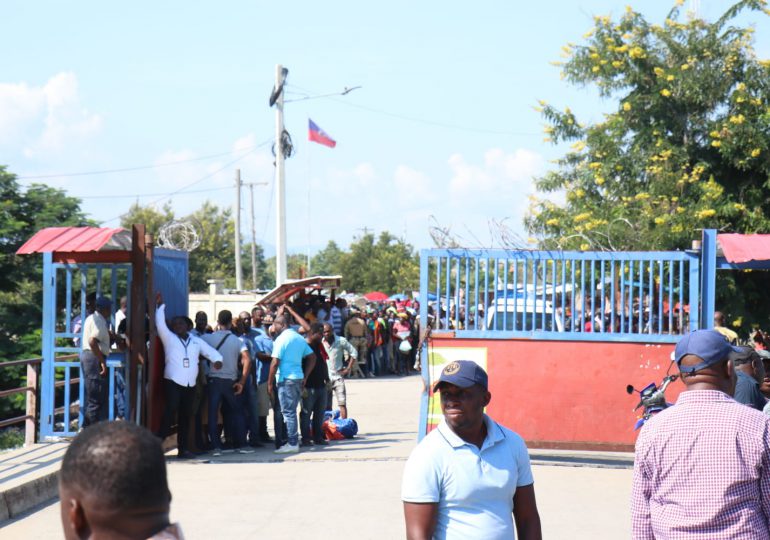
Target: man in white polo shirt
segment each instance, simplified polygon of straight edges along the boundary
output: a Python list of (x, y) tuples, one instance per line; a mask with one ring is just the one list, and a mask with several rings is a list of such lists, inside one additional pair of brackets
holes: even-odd
[(199, 357), (204, 356), (211, 362), (215, 371), (223, 368), (223, 357), (217, 350), (198, 337), (190, 334), (193, 327), (192, 321), (185, 316), (172, 317), (170, 330), (166, 324), (165, 307), (161, 294), (159, 291), (156, 295), (156, 330), (163, 344), (165, 358), (164, 377), (165, 408), (157, 435), (163, 440), (169, 435), (171, 425), (176, 422), (178, 426), (177, 442), (179, 459), (191, 459), (195, 457), (188, 449), (188, 435), (199, 365)]
[(486, 372), (474, 362), (463, 360), (449, 363), (443, 370), (433, 390), (441, 392), (441, 405), (444, 419), (439, 426), (424, 438), (411, 454), (404, 471), (402, 492), (408, 540), (482, 538), (490, 540), (514, 538), (514, 519), (519, 539), (538, 540), (542, 538), (540, 520), (537, 509), (532, 474), (526, 445), (519, 435), (498, 424), (482, 412), (491, 400)]

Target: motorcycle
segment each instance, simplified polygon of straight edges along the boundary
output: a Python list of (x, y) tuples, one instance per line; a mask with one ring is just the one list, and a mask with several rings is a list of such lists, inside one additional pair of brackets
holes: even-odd
[(679, 378), (679, 374), (666, 375), (663, 379), (659, 388), (654, 381), (641, 390), (635, 389), (633, 385), (627, 385), (626, 390), (630, 396), (636, 392), (640, 394), (640, 401), (633, 410), (635, 411), (643, 406), (643, 413), (637, 420), (635, 424), (634, 430), (640, 429), (652, 416), (665, 409), (673, 405), (667, 402), (665, 396), (666, 390), (670, 384)]

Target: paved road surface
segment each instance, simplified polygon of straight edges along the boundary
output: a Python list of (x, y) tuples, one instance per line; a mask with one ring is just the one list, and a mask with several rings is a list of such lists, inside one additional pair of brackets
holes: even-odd
[[(172, 520), (180, 522), (188, 540), (265, 538), (275, 540), (305, 538), (342, 540), (351, 539), (396, 539), (404, 537), (402, 511), (399, 495), (404, 462), (415, 443), (421, 383), (418, 377), (357, 380), (347, 382), (351, 416), (358, 420), (361, 436), (353, 440), (333, 443), (330, 447), (307, 451), (282, 459), (265, 449), (251, 456), (225, 456), (209, 463), (182, 463), (169, 459), (169, 481), (173, 496)], [(564, 539), (616, 539), (629, 537), (629, 501), (631, 470), (623, 469), (546, 465), (534, 467), (535, 484), (545, 538)], [(62, 538), (58, 502), (52, 503), (0, 529), (0, 538)]]

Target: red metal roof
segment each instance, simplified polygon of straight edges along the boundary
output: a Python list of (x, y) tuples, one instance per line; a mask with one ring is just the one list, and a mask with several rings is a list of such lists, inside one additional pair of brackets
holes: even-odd
[(753, 261), (766, 261), (770, 260), (770, 234), (729, 234), (726, 233), (717, 235), (718, 243), (726, 260), (731, 263), (743, 263)]
[(126, 251), (131, 249), (131, 232), (121, 228), (73, 227), (50, 227), (39, 231), (17, 250), (17, 255), (50, 252), (57, 252), (80, 253), (114, 250)]

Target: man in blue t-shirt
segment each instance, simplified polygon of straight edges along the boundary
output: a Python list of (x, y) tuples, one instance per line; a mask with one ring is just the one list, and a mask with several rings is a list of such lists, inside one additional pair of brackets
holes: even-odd
[(473, 361), (461, 360), (446, 364), (432, 390), (440, 392), (443, 421), (421, 441), (411, 454), (405, 467), (402, 486), (407, 539), (427, 538), (446, 540), (473, 538), (500, 540), (514, 538), (514, 519), (519, 540), (541, 540), (542, 536), (529, 457), (525, 443), (519, 435), (498, 424), (483, 412), (491, 399), (486, 372)]
[(277, 380), (278, 397), (287, 432), (288, 442), (275, 451), (280, 454), (293, 453), (299, 452), (297, 409), (305, 383), (309, 374), (313, 370), (316, 360), (315, 354), (302, 336), (294, 330), (289, 327), (289, 320), (284, 314), (276, 317), (273, 326), (274, 334), (277, 336), (273, 345), (272, 358), (268, 380), (268, 392), (272, 397), (275, 393), (275, 386)]

